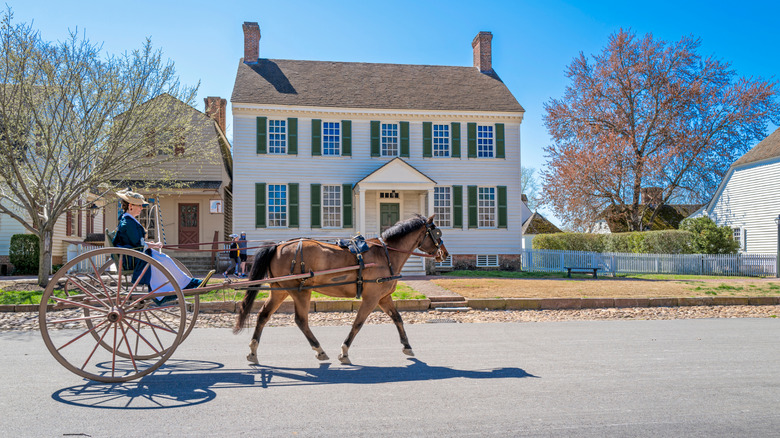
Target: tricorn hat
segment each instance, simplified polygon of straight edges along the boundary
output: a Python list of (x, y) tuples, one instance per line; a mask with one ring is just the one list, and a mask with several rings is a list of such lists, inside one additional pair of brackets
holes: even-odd
[(117, 196), (130, 204), (145, 206), (148, 205), (143, 195), (133, 192), (128, 189), (124, 189), (116, 192)]

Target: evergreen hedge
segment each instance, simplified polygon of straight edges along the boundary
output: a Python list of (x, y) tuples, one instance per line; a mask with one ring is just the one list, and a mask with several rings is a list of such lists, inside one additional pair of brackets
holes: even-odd
[(663, 230), (659, 231), (617, 233), (609, 234), (573, 233), (561, 233), (538, 235), (533, 239), (533, 249), (605, 252), (658, 254), (686, 254), (693, 253), (693, 246), (694, 234), (688, 231), (676, 230)]
[(9, 260), (14, 266), (14, 274), (19, 275), (32, 275), (38, 273), (39, 265), (39, 239), (37, 235), (29, 234), (16, 234), (11, 237), (9, 251)]

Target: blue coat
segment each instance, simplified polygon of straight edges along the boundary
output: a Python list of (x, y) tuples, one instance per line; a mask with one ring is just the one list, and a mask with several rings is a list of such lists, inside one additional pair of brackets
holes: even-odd
[[(133, 249), (139, 251), (143, 251), (143, 240), (146, 236), (146, 231), (135, 219), (128, 215), (123, 215), (120, 219), (116, 234), (112, 243), (116, 247)], [(133, 265), (133, 272), (132, 281), (135, 282), (143, 270), (147, 263), (141, 260), (131, 257), (125, 256), (123, 260), (124, 269), (127, 269), (129, 265)], [(151, 272), (148, 268), (139, 284), (149, 284)]]

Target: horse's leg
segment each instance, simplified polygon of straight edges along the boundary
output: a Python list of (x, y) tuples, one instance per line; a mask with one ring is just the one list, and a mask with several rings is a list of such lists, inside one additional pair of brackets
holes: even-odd
[(393, 302), (390, 294), (388, 294), (379, 301), (380, 308), (392, 319), (398, 330), (401, 342), (403, 346), (403, 353), (409, 356), (414, 356), (414, 354), (408, 340), (405, 330), (400, 312), (396, 308)]
[[(259, 344), (259, 340), (263, 328), (275, 311), (279, 308), (281, 304), (288, 295), (288, 291), (278, 290), (272, 290), (258, 314), (257, 320), (257, 324), (250, 343), (250, 353), (247, 357), (247, 360), (251, 362), (258, 363), (257, 354), (257, 349)], [(279, 287), (279, 285), (275, 283), (271, 287)]]
[(313, 350), (317, 353), (316, 358), (321, 361), (328, 360), (329, 358), (314, 335), (309, 326), (308, 320), (311, 298), (311, 292), (308, 290), (304, 291), (291, 293), (295, 307), (295, 322), (306, 338), (309, 342)]
[(375, 298), (374, 294), (364, 292), (362, 301), (351, 329), (341, 348), (341, 353), (338, 358), (343, 364), (351, 364), (348, 354), (348, 351), (358, 332), (359, 332), (368, 316), (374, 309), (377, 305), (378, 300)]

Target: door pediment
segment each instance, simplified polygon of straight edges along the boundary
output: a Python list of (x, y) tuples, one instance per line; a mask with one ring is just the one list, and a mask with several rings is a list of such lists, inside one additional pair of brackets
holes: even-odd
[(400, 158), (395, 158), (377, 169), (359, 181), (355, 186), (365, 189), (406, 189), (427, 190), (433, 188), (436, 182)]

